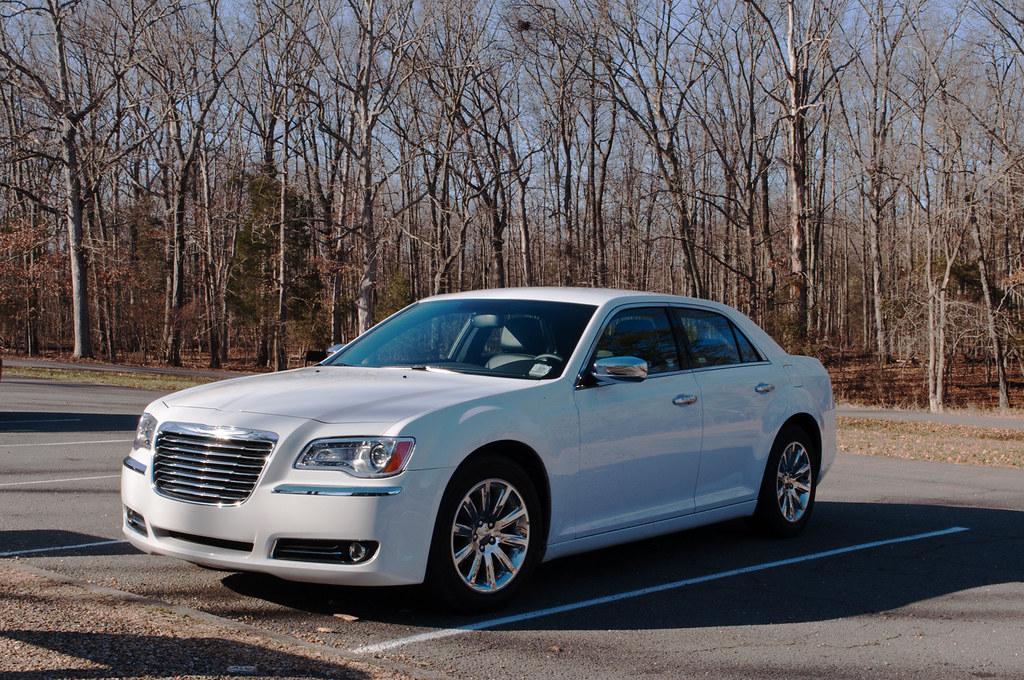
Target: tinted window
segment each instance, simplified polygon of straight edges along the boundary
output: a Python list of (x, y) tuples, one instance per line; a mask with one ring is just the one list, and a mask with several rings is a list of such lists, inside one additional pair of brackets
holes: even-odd
[(753, 346), (742, 332), (737, 328), (735, 324), (731, 324), (740, 352), (741, 360), (745, 363), (764, 361), (759, 352)]
[(654, 374), (679, 370), (680, 366), (677, 349), (669, 320), (665, 311), (660, 308), (639, 308), (625, 310), (616, 314), (602, 332), (595, 355), (595, 359), (615, 356), (634, 356), (647, 361), (649, 374)]
[(742, 363), (741, 357), (731, 323), (728, 319), (717, 313), (693, 309), (674, 309), (673, 313), (683, 332), (687, 341), (694, 368), (729, 365)]
[(327, 365), (347, 365), (371, 367), (429, 367), (469, 373), (478, 373), (530, 379), (551, 379), (561, 374), (595, 308), (591, 306), (559, 302), (489, 299), (454, 299), (419, 303), (375, 327), (358, 338), (328, 360)]

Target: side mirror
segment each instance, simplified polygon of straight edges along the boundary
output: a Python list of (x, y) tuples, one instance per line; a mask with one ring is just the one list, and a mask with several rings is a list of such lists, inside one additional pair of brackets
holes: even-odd
[(646, 379), (648, 375), (648, 364), (645, 360), (631, 356), (614, 356), (597, 359), (594, 363), (590, 373), (600, 385), (619, 382), (640, 382)]
[(305, 361), (307, 364), (314, 363), (318, 363), (326, 359), (328, 355), (328, 352), (321, 350), (307, 350), (305, 357)]

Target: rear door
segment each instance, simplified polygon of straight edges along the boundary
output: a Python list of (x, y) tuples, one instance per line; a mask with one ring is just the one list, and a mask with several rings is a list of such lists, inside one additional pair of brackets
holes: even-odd
[(585, 382), (574, 392), (580, 419), (581, 457), (577, 488), (577, 535), (581, 537), (692, 513), (700, 454), (701, 430), (701, 408), (696, 381), (690, 372), (684, 371), (666, 308), (660, 306), (619, 309), (606, 324), (589, 361), (587, 371), (595, 359), (612, 356), (634, 356), (649, 362), (649, 377), (642, 382), (599, 385)]
[(693, 374), (699, 386), (703, 410), (703, 439), (700, 470), (695, 497), (695, 509), (700, 511), (756, 499), (769, 452), (766, 446), (765, 417), (776, 394), (775, 369), (727, 317), (711, 310), (696, 308), (672, 308), (672, 318), (686, 343)]

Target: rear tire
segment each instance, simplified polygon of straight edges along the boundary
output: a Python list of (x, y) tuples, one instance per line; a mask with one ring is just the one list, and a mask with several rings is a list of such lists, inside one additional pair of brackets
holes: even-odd
[(755, 523), (768, 534), (783, 538), (794, 537), (802, 531), (811, 517), (815, 501), (818, 472), (816, 454), (811, 437), (800, 426), (788, 425), (781, 430), (774, 443), (766, 467), (754, 516)]
[(499, 608), (509, 602), (528, 578), (542, 552), (544, 518), (536, 489), (530, 477), (513, 461), (498, 455), (484, 455), (471, 461), (458, 470), (449, 483), (441, 502), (432, 540), (426, 580), (431, 595), (447, 608), (464, 613), (473, 613)]

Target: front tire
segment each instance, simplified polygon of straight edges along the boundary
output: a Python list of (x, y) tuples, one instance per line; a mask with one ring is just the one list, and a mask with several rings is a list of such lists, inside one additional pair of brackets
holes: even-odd
[(487, 455), (471, 461), (458, 470), (446, 489), (435, 524), (426, 582), (433, 595), (449, 608), (466, 613), (480, 612), (501, 607), (511, 599), (528, 577), (541, 553), (543, 519), (541, 505), (532, 479), (517, 465), (505, 457)]
[(783, 428), (777, 437), (766, 465), (754, 518), (757, 524), (769, 534), (784, 538), (796, 536), (803, 530), (810, 518), (814, 507), (818, 472), (812, 440), (802, 428), (792, 425)]

